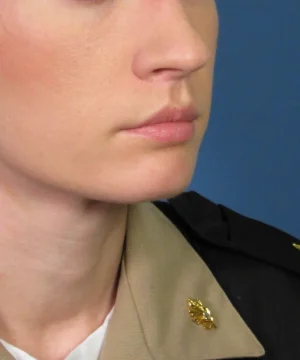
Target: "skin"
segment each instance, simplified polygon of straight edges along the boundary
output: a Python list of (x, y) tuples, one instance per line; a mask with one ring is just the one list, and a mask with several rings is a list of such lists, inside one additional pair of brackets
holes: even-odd
[[(62, 359), (100, 325), (114, 304), (122, 248), (124, 240), (128, 204), (173, 196), (183, 191), (190, 182), (209, 117), (218, 26), (216, 7), (213, 0), (134, 0), (125, 4), (118, 0), (1, 0), (0, 5), (0, 244), (0, 337), (38, 358), (49, 360)], [(123, 128), (137, 125), (166, 105), (182, 107), (194, 103), (201, 113), (196, 122), (195, 136), (189, 141), (178, 144), (164, 144), (124, 133)]]

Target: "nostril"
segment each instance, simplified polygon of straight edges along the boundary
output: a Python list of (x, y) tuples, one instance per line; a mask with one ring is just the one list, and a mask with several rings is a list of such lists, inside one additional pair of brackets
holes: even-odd
[(164, 69), (156, 69), (152, 71), (154, 72), (152, 73), (158, 74), (166, 70)]
[(181, 69), (173, 68), (156, 68), (158, 69), (153, 69), (152, 74), (152, 78), (156, 80), (159, 78), (159, 79), (164, 81), (167, 80), (173, 80), (178, 79), (185, 76), (185, 74)]

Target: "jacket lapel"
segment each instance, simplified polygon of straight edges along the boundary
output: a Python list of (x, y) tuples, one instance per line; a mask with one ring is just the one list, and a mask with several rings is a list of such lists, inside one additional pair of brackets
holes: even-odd
[[(237, 312), (216, 280), (206, 265), (173, 224), (152, 203), (141, 203), (130, 206), (128, 218), (128, 226), (117, 299), (114, 313), (108, 328), (101, 354), (101, 360), (131, 360), (135, 359), (144, 360), (201, 360), (248, 357), (259, 357), (264, 355), (264, 349)], [(217, 329), (207, 330), (193, 322), (188, 312), (187, 303), (188, 298), (200, 299), (204, 305), (210, 309), (215, 319)]]
[(13, 356), (6, 350), (4, 346), (0, 343), (0, 360), (14, 360)]

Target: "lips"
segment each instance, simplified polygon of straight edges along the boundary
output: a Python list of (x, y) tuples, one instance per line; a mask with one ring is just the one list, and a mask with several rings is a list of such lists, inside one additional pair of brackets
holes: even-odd
[(166, 145), (177, 144), (186, 142), (192, 139), (195, 133), (195, 119), (201, 115), (194, 107), (190, 106), (184, 108), (166, 107), (151, 116), (144, 121), (133, 127), (125, 129), (124, 135), (138, 137), (142, 139), (147, 139), (153, 142), (157, 145), (158, 143)]
[(151, 116), (136, 126), (135, 126), (130, 129), (136, 129), (144, 127), (148, 127), (152, 125), (164, 123), (177, 122), (191, 122), (201, 115), (200, 114), (195, 107), (190, 106), (183, 108), (170, 107), (166, 107)]

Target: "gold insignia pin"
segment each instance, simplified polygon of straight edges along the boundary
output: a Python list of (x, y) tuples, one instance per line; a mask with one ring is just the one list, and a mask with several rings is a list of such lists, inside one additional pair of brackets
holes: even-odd
[(293, 246), (298, 250), (300, 250), (300, 244), (294, 243), (293, 242)]
[(199, 299), (193, 299), (189, 298), (187, 301), (188, 309), (190, 316), (194, 322), (198, 325), (201, 325), (207, 330), (215, 329), (216, 327), (214, 320), (209, 309), (205, 307)]

